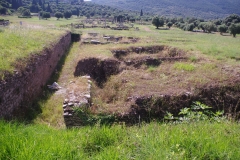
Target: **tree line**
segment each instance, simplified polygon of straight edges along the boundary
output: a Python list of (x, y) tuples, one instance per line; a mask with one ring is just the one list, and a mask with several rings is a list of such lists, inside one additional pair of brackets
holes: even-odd
[(171, 27), (174, 25), (176, 27), (181, 29), (185, 31), (196, 31), (200, 30), (204, 32), (209, 33), (218, 31), (221, 34), (228, 32), (233, 35), (234, 38), (237, 35), (235, 34), (240, 34), (240, 16), (236, 14), (232, 14), (223, 19), (218, 19), (214, 20), (206, 21), (202, 19), (194, 18), (171, 18), (161, 17), (155, 16), (152, 21), (152, 23), (157, 29), (165, 24), (166, 26), (170, 28)]

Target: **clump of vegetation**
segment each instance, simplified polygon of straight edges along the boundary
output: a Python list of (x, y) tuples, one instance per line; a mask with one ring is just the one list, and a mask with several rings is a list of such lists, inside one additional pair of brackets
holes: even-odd
[(115, 121), (115, 116), (113, 115), (109, 115), (101, 114), (95, 115), (91, 113), (89, 107), (85, 106), (80, 107), (82, 108), (76, 107), (74, 109), (74, 114), (81, 119), (83, 125), (94, 125), (98, 123), (98, 124), (103, 125), (110, 125), (114, 123)]
[(157, 68), (156, 66), (148, 66), (148, 69), (146, 69), (150, 72), (154, 72)]
[(191, 71), (195, 70), (195, 66), (192, 64), (184, 63), (180, 62), (176, 62), (174, 65), (174, 68), (177, 69), (187, 71)]
[(198, 58), (197, 60), (197, 57), (193, 56), (190, 56), (189, 59), (191, 62), (197, 62)]
[(213, 107), (210, 107), (202, 103), (197, 101), (196, 103), (195, 101), (191, 107), (192, 108), (185, 108), (181, 109), (177, 117), (174, 117), (173, 114), (172, 114), (168, 112), (166, 116), (163, 118), (166, 120), (170, 120), (170, 121), (174, 120), (176, 124), (177, 123), (188, 122), (186, 123), (201, 121), (207, 121), (205, 120), (212, 121), (218, 121), (218, 122), (225, 119), (225, 118), (223, 115), (223, 113), (225, 112), (221, 111), (214, 112), (210, 110)]

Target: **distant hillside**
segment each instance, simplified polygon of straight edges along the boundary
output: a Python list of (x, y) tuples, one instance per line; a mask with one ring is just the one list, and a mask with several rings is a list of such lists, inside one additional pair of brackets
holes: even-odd
[(240, 14), (240, 0), (193, 0), (195, 1), (187, 0), (92, 0), (93, 4), (94, 3), (116, 7), (122, 9), (139, 11), (139, 13), (142, 8), (144, 13), (148, 12), (161, 15), (170, 16), (195, 17), (208, 19), (217, 18), (221, 18), (233, 13), (238, 14)]

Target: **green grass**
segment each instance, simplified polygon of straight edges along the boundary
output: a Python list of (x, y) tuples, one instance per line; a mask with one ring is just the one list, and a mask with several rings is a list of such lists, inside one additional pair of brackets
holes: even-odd
[(40, 160), (57, 159), (107, 159), (111, 160), (116, 159), (154, 159), (176, 159), (180, 160), (187, 159), (240, 159), (240, 153), (239, 149), (240, 145), (240, 140), (239, 136), (240, 128), (239, 124), (226, 121), (220, 123), (203, 121), (202, 122), (186, 124), (164, 124), (153, 122), (149, 124), (143, 124), (141, 128), (136, 126), (130, 127), (115, 125), (111, 127), (105, 126), (84, 127), (79, 129), (64, 130), (60, 129), (59, 130), (49, 127), (41, 125), (25, 125), (14, 123), (7, 123), (0, 120), (0, 159), (36, 159)]
[(194, 71), (195, 70), (195, 66), (193, 64), (183, 63), (181, 62), (177, 62), (174, 64), (174, 68), (177, 69), (187, 71)]
[(0, 54), (0, 75), (3, 76), (3, 71), (8, 71), (12, 72), (15, 68), (19, 69), (27, 64), (28, 59), (27, 58), (32, 55), (37, 54), (39, 54), (41, 50), (48, 47), (59, 40), (60, 36), (66, 33), (66, 31), (60, 30), (54, 30), (43, 28), (22, 27), (18, 26), (12, 26), (9, 28), (7, 28), (2, 31), (4, 32), (0, 32), (0, 49), (1, 47)]
[(52, 26), (58, 27), (62, 25), (65, 25), (73, 23), (79, 23), (81, 19), (78, 18), (74, 16), (71, 17), (73, 18), (65, 19), (59, 19), (58, 21), (56, 17), (52, 17), (46, 20), (44, 19), (39, 20), (38, 16), (34, 16), (31, 18), (19, 18), (16, 16), (4, 16), (3, 19), (10, 20), (11, 23), (17, 25), (21, 24), (20, 23), (21, 20), (23, 26), (30, 25), (39, 25), (43, 26), (54, 27)]

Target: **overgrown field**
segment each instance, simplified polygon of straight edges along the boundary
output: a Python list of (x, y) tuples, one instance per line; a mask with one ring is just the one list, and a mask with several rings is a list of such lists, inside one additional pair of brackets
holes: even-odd
[(84, 127), (79, 129), (67, 130), (59, 130), (49, 127), (41, 125), (25, 125), (14, 123), (8, 123), (1, 121), (0, 124), (0, 159), (36, 159), (40, 160), (53, 159), (107, 159), (111, 160), (116, 159), (151, 159), (155, 160), (162, 159), (174, 159), (178, 160), (189, 159), (225, 159), (240, 159), (240, 153), (239, 149), (240, 145), (240, 138), (239, 136), (240, 128), (239, 124), (227, 121), (217, 122), (212, 122), (204, 121), (196, 123), (184, 124), (168, 124), (153, 122), (149, 124), (145, 124), (140, 127), (136, 126), (130, 127), (125, 127), (124, 125), (104, 126), (100, 127), (97, 125), (93, 127)]

